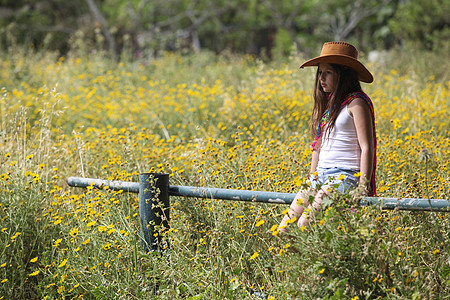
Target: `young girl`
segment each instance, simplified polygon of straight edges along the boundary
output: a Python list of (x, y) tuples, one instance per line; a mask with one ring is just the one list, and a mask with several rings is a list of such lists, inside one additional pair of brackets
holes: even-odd
[[(320, 56), (307, 61), (299, 67), (318, 66), (314, 90), (314, 107), (312, 115), (312, 129), (315, 136), (312, 146), (311, 178), (309, 188), (300, 190), (280, 224), (279, 228), (280, 232), (286, 232), (289, 224), (295, 222), (299, 226), (306, 226), (309, 221), (309, 216), (319, 209), (324, 197), (330, 195), (331, 188), (338, 186), (338, 192), (348, 192), (359, 185), (362, 189), (364, 194), (371, 196), (375, 195), (376, 138), (373, 106), (371, 100), (361, 89), (360, 81), (369, 83), (373, 82), (373, 76), (362, 63), (357, 60), (358, 53), (355, 47), (345, 42), (330, 42), (324, 44)], [(313, 203), (308, 203), (311, 195), (314, 199)], [(305, 207), (309, 208), (308, 213), (304, 212)]]

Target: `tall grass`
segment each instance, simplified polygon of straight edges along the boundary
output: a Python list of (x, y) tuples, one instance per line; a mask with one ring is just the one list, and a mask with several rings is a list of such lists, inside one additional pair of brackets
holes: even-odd
[[(35, 53), (19, 48), (1, 55), (0, 202), (1, 214), (0, 299), (48, 298), (206, 299), (266, 297), (270, 299), (351, 298), (449, 298), (450, 264), (448, 257), (449, 220), (445, 213), (382, 211), (378, 207), (359, 208), (351, 214), (349, 208), (356, 205), (348, 195), (336, 195), (334, 204), (319, 214), (309, 228), (293, 229), (293, 240), (278, 236), (277, 226), (287, 206), (171, 197), (171, 229), (166, 234), (172, 249), (163, 253), (143, 253), (140, 245), (137, 195), (107, 190), (69, 188), (64, 181), (70, 176), (136, 181), (139, 172), (169, 172), (171, 184), (291, 192), (295, 192), (303, 185), (309, 169), (310, 151), (309, 121), (313, 70), (298, 70), (300, 58), (293, 58), (286, 63), (265, 64), (252, 57), (216, 56), (206, 53), (190, 57), (170, 54), (156, 60), (117, 63), (102, 55), (58, 57), (51, 53)], [(450, 83), (447, 73), (432, 77), (433, 69), (424, 70), (425, 62), (418, 56), (420, 68), (390, 69), (372, 65), (377, 82), (364, 88), (372, 96), (376, 109), (379, 152), (377, 176), (380, 196), (449, 198), (449, 131), (448, 104)], [(395, 56), (395, 61), (409, 61), (410, 57)], [(426, 163), (422, 159), (424, 148), (430, 156)]]

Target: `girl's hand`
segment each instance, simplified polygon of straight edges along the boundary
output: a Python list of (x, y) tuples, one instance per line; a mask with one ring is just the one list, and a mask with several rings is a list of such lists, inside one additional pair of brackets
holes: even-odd
[(360, 183), (357, 188), (353, 189), (355, 190), (350, 191), (350, 194), (352, 197), (355, 205), (357, 205), (362, 198), (368, 195), (368, 190), (367, 184), (363, 183)]

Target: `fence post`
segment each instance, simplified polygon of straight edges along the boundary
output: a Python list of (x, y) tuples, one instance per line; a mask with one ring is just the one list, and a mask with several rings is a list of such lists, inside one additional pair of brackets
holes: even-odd
[(140, 210), (140, 216), (142, 232), (141, 242), (146, 253), (152, 250), (166, 250), (169, 246), (167, 239), (163, 239), (162, 233), (169, 229), (170, 214), (169, 191), (169, 174), (157, 173), (141, 173), (139, 176), (139, 188)]

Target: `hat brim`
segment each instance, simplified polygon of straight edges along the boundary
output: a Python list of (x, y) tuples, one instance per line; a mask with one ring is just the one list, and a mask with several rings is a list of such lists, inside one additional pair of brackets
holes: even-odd
[(360, 81), (364, 82), (369, 83), (373, 82), (373, 77), (369, 70), (360, 62), (352, 57), (343, 55), (326, 55), (324, 56), (320, 56), (309, 60), (302, 64), (300, 68), (311, 66), (317, 66), (321, 63), (336, 64), (344, 65), (353, 69), (358, 73), (358, 77)]

